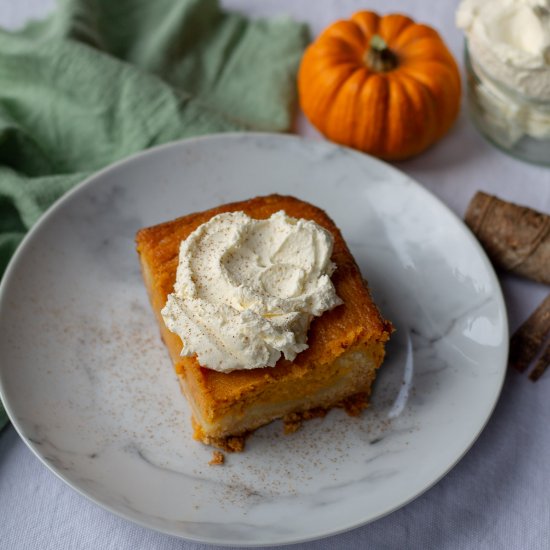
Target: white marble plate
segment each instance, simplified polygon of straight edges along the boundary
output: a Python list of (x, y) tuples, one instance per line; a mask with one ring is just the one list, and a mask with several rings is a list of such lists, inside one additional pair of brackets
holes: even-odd
[[(507, 323), (501, 290), (485, 255), (464, 225), (431, 194), (396, 169), (369, 157), (334, 145), (275, 135), (238, 134), (206, 137), (157, 148), (100, 172), (59, 201), (31, 231), (4, 275), (0, 299), (1, 393), (11, 418), (25, 442), (52, 471), (81, 493), (110, 510), (142, 525), (186, 538), (215, 544), (264, 545), (301, 541), (340, 532), (379, 518), (415, 498), (443, 476), (473, 443), (490, 416), (501, 389), (507, 356)], [(312, 420), (294, 435), (284, 436), (279, 422), (259, 430), (248, 441), (246, 453), (230, 455), (223, 467), (207, 465), (212, 451), (191, 439), (188, 407), (180, 393), (142, 284), (133, 238), (139, 228), (222, 203), (274, 192), (294, 195), (323, 207), (341, 228), (381, 308), (397, 328), (375, 388), (372, 407), (359, 419), (334, 410), (323, 420)]]

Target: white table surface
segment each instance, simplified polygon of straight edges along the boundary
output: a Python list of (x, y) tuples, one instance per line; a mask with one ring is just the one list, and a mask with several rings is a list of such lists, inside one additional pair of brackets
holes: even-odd
[[(304, 549), (346, 548), (431, 549), (549, 549), (550, 543), (550, 372), (534, 385), (524, 376), (510, 371), (497, 407), (488, 425), (474, 446), (451, 472), (432, 488), (407, 506), (376, 522), (328, 539), (296, 545)], [(45, 468), (24, 444), (10, 425), (0, 433), (0, 549), (115, 549), (119, 550), (152, 548), (161, 550), (210, 548), (145, 529), (115, 516), (92, 503), (72, 490)], [(451, 133), (432, 149), (413, 160), (397, 164), (399, 168), (424, 185), (461, 217), (475, 191), (480, 190), (550, 213), (550, 170), (520, 162), (496, 150), (476, 133), (463, 106), (461, 116)], [(308, 23), (315, 36), (331, 22), (366, 7), (382, 13), (402, 12), (439, 30), (458, 60), (462, 59), (462, 36), (453, 23), (456, 0), (372, 0), (367, 3), (350, 0), (225, 0), (223, 4), (253, 17), (285, 13)], [(501, 273), (501, 278), (512, 332), (548, 293), (548, 287)], [(4, 0), (0, 5), (0, 27), (14, 28), (53, 9), (53, 0)], [(298, 117), (297, 132), (312, 139), (322, 139), (303, 117)]]

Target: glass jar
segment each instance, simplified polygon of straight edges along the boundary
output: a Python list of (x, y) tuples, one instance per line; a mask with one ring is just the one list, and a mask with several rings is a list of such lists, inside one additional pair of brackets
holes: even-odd
[(529, 162), (550, 166), (550, 101), (538, 100), (526, 97), (487, 75), (471, 55), (466, 41), (465, 52), (465, 61), (467, 76), (467, 98), (470, 115), (475, 125), (482, 135), (506, 153)]

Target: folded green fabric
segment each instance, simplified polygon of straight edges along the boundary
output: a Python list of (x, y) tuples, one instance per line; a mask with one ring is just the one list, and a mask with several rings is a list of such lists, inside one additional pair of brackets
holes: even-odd
[[(0, 276), (23, 236), (45, 209), (67, 190), (99, 168), (142, 149), (177, 139), (215, 132), (242, 130), (284, 131), (290, 129), (295, 96), (296, 70), (307, 40), (307, 28), (286, 18), (267, 21), (251, 21), (240, 15), (221, 11), (215, 0), (62, 0), (55, 15), (43, 21), (34, 22), (17, 33), (0, 30)], [(0, 404), (0, 428), (7, 419)]]

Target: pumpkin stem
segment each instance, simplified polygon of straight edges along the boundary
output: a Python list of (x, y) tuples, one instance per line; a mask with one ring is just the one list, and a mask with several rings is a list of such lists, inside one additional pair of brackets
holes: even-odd
[(387, 72), (392, 70), (398, 66), (398, 59), (395, 53), (389, 49), (384, 39), (379, 35), (374, 34), (370, 41), (369, 48), (365, 54), (364, 60), (367, 66), (372, 70), (376, 72)]

